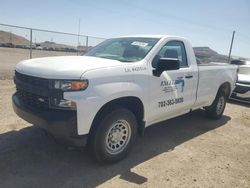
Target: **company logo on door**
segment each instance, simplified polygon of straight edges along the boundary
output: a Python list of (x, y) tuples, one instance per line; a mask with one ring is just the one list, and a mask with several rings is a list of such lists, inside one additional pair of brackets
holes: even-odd
[(180, 79), (174, 80), (161, 81), (161, 86), (163, 87), (163, 91), (166, 92), (170, 92), (177, 91), (179, 88), (180, 92), (183, 92), (185, 84), (184, 80), (181, 77)]

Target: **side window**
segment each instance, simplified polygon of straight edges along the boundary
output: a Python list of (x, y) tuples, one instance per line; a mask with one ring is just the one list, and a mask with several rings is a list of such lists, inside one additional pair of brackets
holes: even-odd
[(160, 51), (159, 50), (158, 56), (166, 58), (177, 58), (179, 60), (180, 66), (181, 67), (187, 67), (188, 65), (186, 53), (185, 47), (183, 43), (184, 42), (178, 41), (170, 41), (165, 44)]

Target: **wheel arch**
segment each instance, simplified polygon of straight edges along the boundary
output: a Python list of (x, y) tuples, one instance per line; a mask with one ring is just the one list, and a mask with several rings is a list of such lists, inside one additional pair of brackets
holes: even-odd
[(231, 91), (231, 86), (229, 82), (223, 82), (225, 83), (221, 84), (218, 90), (218, 92), (224, 92), (226, 96), (226, 100), (227, 99), (230, 97)]
[(144, 128), (145, 128), (144, 115), (144, 107), (143, 103), (140, 98), (133, 96), (125, 96), (127, 97), (122, 97), (114, 99), (104, 104), (99, 110), (96, 114), (90, 128), (90, 135), (99, 123), (102, 118), (103, 117), (108, 114), (108, 112), (115, 109), (116, 108), (122, 107), (127, 109), (131, 111), (135, 116), (137, 121), (138, 128), (138, 132), (142, 134), (143, 134)]

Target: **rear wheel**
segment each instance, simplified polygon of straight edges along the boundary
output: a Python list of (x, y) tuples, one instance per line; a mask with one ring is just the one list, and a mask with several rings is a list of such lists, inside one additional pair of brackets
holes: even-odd
[(90, 136), (88, 146), (91, 153), (96, 159), (100, 162), (110, 163), (118, 161), (125, 157), (129, 152), (135, 140), (137, 133), (137, 122), (134, 114), (130, 111), (124, 108), (117, 108), (112, 111), (103, 117), (95, 128)]
[(218, 119), (222, 117), (226, 104), (226, 100), (227, 98), (225, 92), (224, 92), (220, 90), (217, 94), (217, 95), (214, 101), (211, 106), (210, 106), (206, 108), (205, 107), (207, 116), (213, 119)]

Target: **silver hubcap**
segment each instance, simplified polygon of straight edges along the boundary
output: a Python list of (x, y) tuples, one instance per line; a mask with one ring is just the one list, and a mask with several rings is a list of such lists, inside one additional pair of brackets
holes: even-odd
[(131, 129), (129, 123), (125, 120), (119, 120), (115, 122), (114, 122), (108, 131), (106, 137), (106, 149), (108, 153), (113, 154), (117, 154), (123, 151), (126, 147), (129, 142), (131, 135)]
[(216, 109), (218, 115), (222, 113), (225, 103), (225, 100), (223, 96), (221, 96), (218, 101)]

